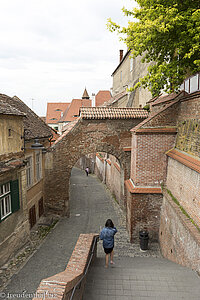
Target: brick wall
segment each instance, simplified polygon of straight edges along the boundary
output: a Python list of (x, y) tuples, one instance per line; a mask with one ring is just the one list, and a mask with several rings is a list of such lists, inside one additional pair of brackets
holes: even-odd
[(158, 236), (160, 221), (160, 213), (162, 202), (162, 194), (142, 194), (130, 193), (126, 187), (127, 201), (127, 228), (131, 242), (138, 242), (139, 238), (139, 230), (146, 230), (149, 232), (149, 236), (151, 241), (158, 241)]
[(167, 162), (167, 158), (165, 154), (167, 150), (168, 150), (174, 146), (175, 138), (175, 134), (161, 133), (150, 133), (148, 134), (141, 134), (133, 135), (132, 144), (133, 145), (132, 149), (131, 158), (131, 178), (136, 186), (160, 186), (160, 181), (166, 180)]
[(96, 164), (95, 173), (100, 180), (102, 180), (107, 186), (110, 190), (110, 191), (122, 208), (124, 208), (124, 171), (120, 166), (119, 162), (115, 157), (111, 155), (107, 155), (106, 153), (100, 153), (102, 154), (97, 154), (96, 159)]
[(199, 92), (192, 95), (191, 95), (182, 99), (180, 103), (179, 110), (177, 125), (178, 127), (178, 131), (176, 143), (176, 148), (183, 151), (195, 156), (200, 157), (200, 146), (199, 142), (200, 132), (200, 94)]
[(167, 184), (167, 188), (171, 191), (174, 196), (184, 208), (198, 226), (200, 227), (200, 174), (197, 172), (177, 161), (169, 157), (168, 166)]
[(63, 135), (63, 136), (46, 154), (46, 159), (45, 182), (44, 188), (45, 192), (45, 199), (46, 209), (56, 212), (60, 214), (69, 215), (69, 181), (72, 169), (79, 158), (90, 153), (103, 152), (111, 154), (117, 158), (125, 171), (129, 169), (130, 158), (123, 149), (123, 147), (130, 147), (131, 139), (130, 129), (141, 121), (141, 119), (127, 120), (105, 120), (79, 120), (69, 133)]
[[(91, 252), (93, 245), (94, 237), (98, 235), (94, 234), (81, 234), (74, 249), (71, 257), (65, 270), (62, 272), (46, 279), (42, 280), (36, 292), (36, 297), (32, 300), (41, 299), (39, 300), (46, 299), (60, 299), (69, 300), (72, 293), (73, 288), (79, 281), (83, 277)], [(74, 295), (74, 300), (81, 300), (83, 294), (85, 281), (85, 277), (76, 291)], [(96, 256), (96, 245), (94, 251), (94, 259)]]
[(163, 256), (175, 262), (193, 269), (200, 272), (200, 232), (182, 212), (178, 206), (174, 203), (168, 193), (164, 190), (164, 196), (161, 215), (161, 220), (160, 224), (159, 237), (161, 249)]

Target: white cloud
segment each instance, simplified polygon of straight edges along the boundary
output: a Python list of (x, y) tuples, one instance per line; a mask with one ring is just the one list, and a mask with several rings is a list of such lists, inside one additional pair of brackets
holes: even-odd
[(111, 75), (118, 63), (119, 56), (118, 52), (120, 48), (126, 49), (125, 44), (120, 44), (116, 35), (109, 32), (106, 28), (107, 18), (111, 17), (115, 21), (121, 24), (126, 20), (121, 11), (122, 6), (132, 7), (135, 1), (127, 0), (75, 0), (71, 1), (63, 0), (0, 0), (0, 8), (1, 12), (0, 25), (0, 76), (1, 88), (0, 93), (4, 93), (11, 96), (16, 95), (30, 106), (32, 106), (32, 101), (34, 110), (40, 115), (45, 115), (47, 101), (70, 101), (74, 98), (80, 98), (86, 85), (90, 96), (93, 92), (97, 93), (99, 89), (109, 89), (112, 85)]

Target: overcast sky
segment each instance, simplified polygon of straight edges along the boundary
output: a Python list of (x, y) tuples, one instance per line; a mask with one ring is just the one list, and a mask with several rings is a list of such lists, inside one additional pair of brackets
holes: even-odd
[(10, 96), (16, 95), (21, 99), (40, 116), (45, 115), (47, 102), (70, 102), (74, 98), (81, 98), (85, 87), (87, 88), (89, 95), (96, 93), (100, 90), (110, 89), (112, 86), (112, 79), (111, 75), (119, 62), (119, 49), (124, 49), (126, 52), (126, 45), (119, 41), (117, 34), (111, 33), (106, 28), (107, 19), (110, 17), (114, 21), (125, 25), (127, 21), (121, 10), (123, 6), (130, 9), (134, 4), (134, 0), (0, 0), (0, 8), (1, 12), (0, 25), (0, 93), (6, 94)]

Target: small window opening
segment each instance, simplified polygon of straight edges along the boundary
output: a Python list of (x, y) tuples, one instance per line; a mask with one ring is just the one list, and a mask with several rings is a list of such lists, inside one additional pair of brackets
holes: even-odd
[(9, 127), (8, 132), (8, 136), (11, 137), (12, 135), (12, 131)]

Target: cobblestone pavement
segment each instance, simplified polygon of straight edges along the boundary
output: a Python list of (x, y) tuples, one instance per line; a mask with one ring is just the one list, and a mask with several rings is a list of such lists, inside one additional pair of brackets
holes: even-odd
[[(153, 243), (149, 242), (148, 249), (148, 251), (143, 251), (143, 253), (140, 249), (139, 243), (132, 243), (128, 242), (130, 241), (126, 228), (126, 218), (124, 213), (117, 203), (116, 202), (114, 198), (110, 195), (110, 199), (111, 203), (116, 215), (117, 215), (117, 221), (116, 225), (118, 230), (117, 234), (115, 236), (115, 257), (137, 257), (135, 256), (144, 257), (161, 257), (160, 251), (158, 243)], [(98, 256), (104, 256), (104, 252), (102, 246), (102, 241), (99, 241), (98, 246)], [(110, 194), (109, 190), (105, 187), (107, 193)]]
[[(98, 242), (98, 256), (91, 270), (93, 278), (102, 280), (104, 278), (106, 280), (96, 282), (89, 281), (93, 288), (87, 285), (85, 300), (130, 299), (144, 299), (140, 298), (130, 298), (130, 293), (127, 288), (123, 290), (123, 295), (114, 295), (113, 288), (108, 283), (112, 285), (112, 282), (104, 282), (111, 279), (114, 280), (116, 291), (120, 286), (116, 280), (130, 280), (126, 283), (134, 286), (131, 280), (138, 272), (137, 282), (143, 286), (160, 285), (159, 276), (165, 278), (165, 271), (170, 270), (167, 274), (171, 272), (169, 266), (170, 262), (161, 258), (158, 245), (150, 243), (148, 252), (141, 252), (138, 245), (130, 244), (125, 227), (125, 219), (122, 212), (110, 194), (109, 190), (93, 175), (85, 176), (85, 172), (75, 168), (72, 171), (70, 195), (70, 218), (61, 218), (36, 251), (22, 268), (12, 277), (7, 286), (0, 295), (0, 299), (8, 297), (8, 293), (15, 293), (19, 294), (24, 291), (25, 295), (35, 292), (41, 280), (64, 270), (70, 257), (77, 240), (80, 233), (99, 232), (105, 223), (106, 219), (111, 218), (118, 229), (115, 240), (115, 255), (116, 267), (105, 270), (104, 265), (104, 255), (102, 247), (102, 242)], [(190, 281), (189, 291), (192, 286), (195, 294), (197, 290), (196, 284), (197, 276), (194, 272), (185, 268), (179, 269), (180, 266), (173, 264), (175, 274), (174, 277), (175, 282), (180, 282), (188, 286), (186, 281), (181, 280), (181, 271), (185, 270), (184, 276), (192, 278), (194, 285)], [(184, 298), (180, 299), (198, 299), (193, 297)], [(150, 282), (144, 285), (143, 279)], [(105, 288), (105, 292), (103, 296), (99, 290), (103, 291)], [(18, 295), (17, 299), (24, 299), (24, 296), (20, 297)], [(162, 268), (163, 273), (156, 272)], [(185, 291), (185, 287), (181, 284), (181, 288)], [(151, 299), (165, 299), (160, 297)], [(175, 288), (178, 289), (178, 283)], [(144, 266), (152, 266), (147, 268)], [(124, 281), (121, 285), (125, 285)], [(167, 299), (175, 299), (169, 297)]]

